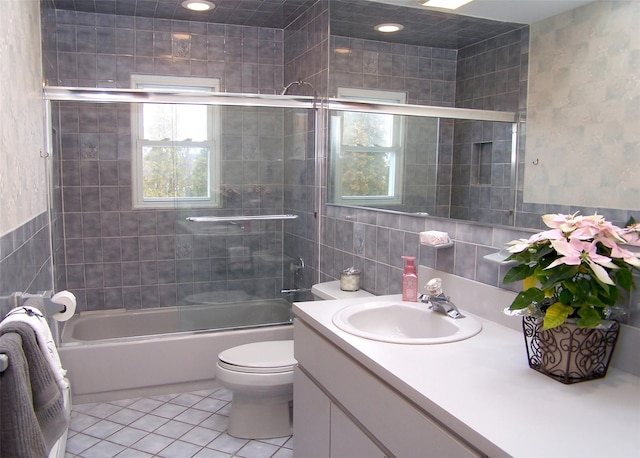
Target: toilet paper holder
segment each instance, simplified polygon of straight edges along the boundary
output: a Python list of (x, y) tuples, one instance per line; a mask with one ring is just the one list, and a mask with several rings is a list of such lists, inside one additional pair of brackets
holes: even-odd
[(19, 292), (14, 293), (16, 307), (24, 305), (27, 300), (32, 299), (42, 299), (42, 306), (44, 310), (41, 311), (48, 317), (51, 317), (56, 314), (63, 313), (67, 310), (67, 305), (52, 301), (53, 291), (43, 291), (45, 292), (35, 294), (31, 293)]

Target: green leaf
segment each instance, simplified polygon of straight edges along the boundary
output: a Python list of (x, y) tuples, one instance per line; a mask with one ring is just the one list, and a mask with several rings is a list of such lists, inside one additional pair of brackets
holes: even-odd
[(587, 279), (583, 278), (580, 278), (575, 282), (576, 284), (579, 292), (581, 296), (584, 296), (589, 294), (591, 290), (591, 284)]
[(599, 325), (601, 321), (601, 317), (597, 310), (590, 307), (582, 307), (578, 310), (578, 314), (581, 318), (578, 321), (578, 326), (585, 328), (595, 327)]
[(517, 266), (512, 267), (506, 274), (504, 278), (504, 283), (510, 283), (518, 281), (523, 280), (531, 276), (535, 269), (534, 267), (531, 267), (525, 264), (522, 264)]
[(558, 296), (558, 301), (562, 303), (562, 304), (569, 305), (573, 303), (574, 301), (574, 294), (568, 289), (563, 289), (559, 295)]
[(529, 306), (534, 302), (541, 302), (545, 297), (544, 292), (537, 288), (531, 288), (526, 290), (519, 293), (514, 300), (509, 308), (512, 310), (518, 310), (523, 309)]
[(593, 307), (604, 308), (607, 304), (605, 303), (596, 296), (589, 295), (591, 296), (585, 296), (585, 303), (588, 305)]
[(568, 317), (574, 310), (573, 308), (557, 302), (550, 306), (547, 310), (545, 314), (543, 326), (544, 329), (550, 329), (558, 326), (564, 323)]
[(579, 266), (561, 265), (546, 271), (550, 273), (546, 281), (541, 287), (542, 289), (546, 289), (564, 280), (572, 278), (579, 273)]
[(612, 276), (615, 283), (626, 291), (630, 291), (634, 284), (633, 279), (633, 275), (630, 269), (625, 268), (621, 268), (614, 271), (610, 276)]

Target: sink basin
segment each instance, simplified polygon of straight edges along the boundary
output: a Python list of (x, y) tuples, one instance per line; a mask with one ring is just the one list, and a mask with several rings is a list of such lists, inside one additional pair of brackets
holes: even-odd
[(440, 344), (463, 340), (478, 334), (482, 328), (481, 322), (470, 316), (457, 319), (453, 319), (443, 314), (431, 311), (426, 304), (396, 301), (391, 303), (385, 302), (371, 302), (349, 306), (337, 312), (333, 317), (332, 321), (340, 329), (353, 335), (373, 340), (392, 343), (409, 344)]

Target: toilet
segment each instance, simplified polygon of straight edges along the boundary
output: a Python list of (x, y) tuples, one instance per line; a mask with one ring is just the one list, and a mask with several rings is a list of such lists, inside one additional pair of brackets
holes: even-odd
[[(294, 357), (293, 340), (257, 342), (241, 345), (222, 351), (218, 356), (216, 371), (216, 377), (220, 384), (233, 393), (227, 433), (234, 437), (246, 439), (261, 439), (287, 436), (292, 434), (293, 371), (297, 363)], [(339, 281), (333, 281), (313, 285), (312, 292), (316, 300), (325, 300), (372, 296), (365, 291), (347, 292), (340, 290)]]
[(245, 344), (222, 351), (218, 356), (216, 376), (221, 385), (233, 392), (228, 430), (228, 434), (237, 438), (257, 439), (287, 436), (292, 434), (292, 424), (290, 404), (293, 398), (293, 369), (296, 364), (293, 352), (293, 340), (268, 341)]

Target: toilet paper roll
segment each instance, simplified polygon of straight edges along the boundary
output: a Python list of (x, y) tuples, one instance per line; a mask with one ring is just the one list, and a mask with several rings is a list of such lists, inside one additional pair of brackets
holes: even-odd
[(51, 301), (58, 304), (64, 305), (65, 309), (64, 311), (53, 314), (52, 316), (55, 320), (60, 322), (69, 320), (75, 313), (76, 309), (76, 298), (74, 294), (70, 292), (65, 290), (57, 293), (51, 298)]

